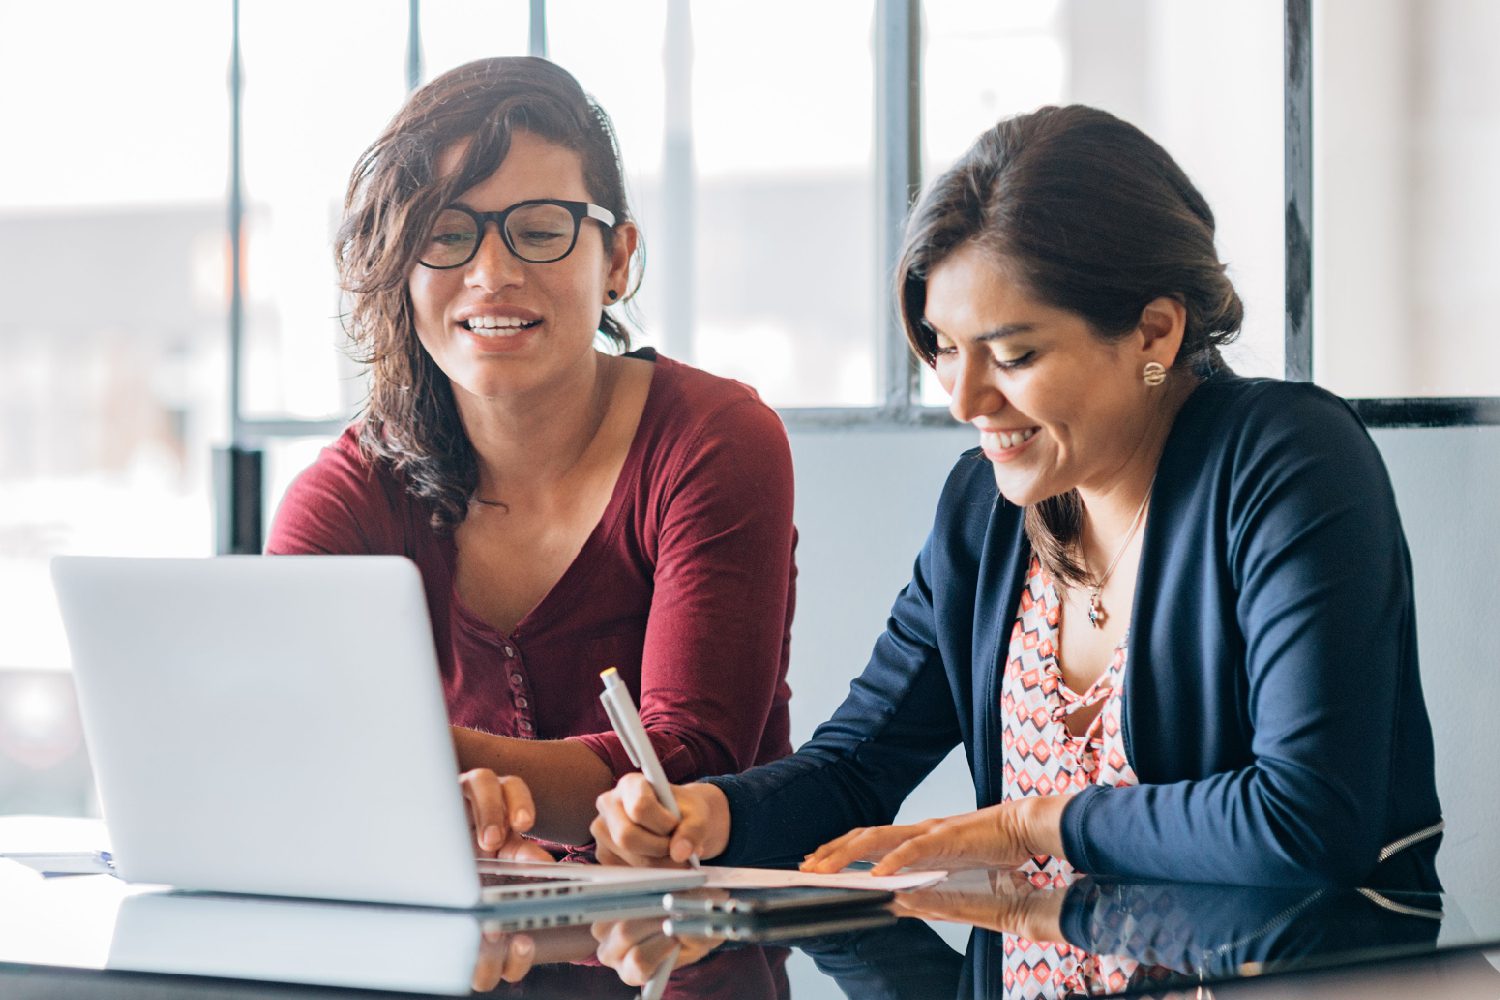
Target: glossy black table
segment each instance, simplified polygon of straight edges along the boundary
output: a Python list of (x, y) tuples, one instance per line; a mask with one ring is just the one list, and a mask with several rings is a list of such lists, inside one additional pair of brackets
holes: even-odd
[(1064, 888), (1038, 888), (1007, 873), (963, 872), (931, 890), (902, 895), (893, 910), (820, 918), (820, 926), (779, 925), (767, 939), (730, 940), (664, 933), (663, 914), (638, 902), (627, 909), (587, 915), (506, 910), (476, 913), (185, 893), (127, 885), (106, 874), (48, 878), (0, 858), (0, 997), (359, 996), (636, 997), (649, 978), (648, 992), (678, 998), (1019, 998), (1130, 994), (1164, 997), (1500, 996), (1500, 901), (1362, 892), (1107, 883), (1083, 878)]

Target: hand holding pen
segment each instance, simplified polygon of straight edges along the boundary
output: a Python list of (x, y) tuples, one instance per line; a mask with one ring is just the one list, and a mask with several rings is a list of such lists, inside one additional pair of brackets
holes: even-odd
[(723, 852), (728, 840), (729, 816), (727, 799), (717, 787), (704, 784), (673, 786), (667, 779), (626, 688), (613, 668), (601, 674), (605, 688), (601, 700), (630, 758), (643, 772), (622, 777), (615, 788), (596, 799), (599, 814), (591, 825), (599, 862), (653, 867), (668, 861), (698, 865), (700, 855), (711, 857)]
[(698, 962), (722, 942), (715, 940), (685, 944), (663, 933), (663, 921), (659, 918), (619, 921), (602, 921), (592, 924), (590, 929), (598, 945), (595, 955), (601, 964), (614, 969), (625, 984), (641, 987), (638, 1000), (661, 1000), (672, 975), (677, 968)]

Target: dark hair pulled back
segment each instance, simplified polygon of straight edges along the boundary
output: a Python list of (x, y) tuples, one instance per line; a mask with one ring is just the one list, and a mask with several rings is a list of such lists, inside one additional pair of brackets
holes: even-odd
[[(1081, 316), (1100, 339), (1115, 340), (1137, 328), (1146, 305), (1159, 297), (1177, 298), (1186, 310), (1185, 333), (1173, 368), (1200, 375), (1222, 366), (1219, 348), (1235, 339), (1243, 320), (1243, 306), (1216, 253), (1214, 216), (1205, 200), (1167, 151), (1134, 126), (1098, 109), (1076, 105), (1044, 108), (1003, 120), (980, 136), (958, 162), (930, 183), (910, 215), (896, 281), (900, 314), (912, 349), (930, 365), (935, 364), (935, 338), (923, 322), (929, 272), (961, 246), (972, 243), (986, 250), (1034, 299)], [(1085, 585), (1090, 579), (1076, 551), (1084, 511), (1075, 490), (1027, 507), (1024, 519), (1030, 543), (1049, 573), (1064, 586)]]

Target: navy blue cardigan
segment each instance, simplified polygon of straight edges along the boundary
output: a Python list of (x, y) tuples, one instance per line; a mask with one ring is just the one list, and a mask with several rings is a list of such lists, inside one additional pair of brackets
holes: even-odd
[[(1140, 787), (1089, 787), (1069, 802), (1062, 819), (1066, 856), (1079, 870), (1101, 876), (1262, 885), (1361, 884), (1379, 888), (1437, 890), (1435, 835), (1396, 851), (1382, 850), (1439, 823), (1431, 732), (1420, 684), (1410, 561), (1387, 473), (1372, 441), (1347, 403), (1311, 385), (1239, 378), (1221, 371), (1199, 386), (1179, 413), (1160, 460), (1139, 568), (1123, 698), (1123, 737)], [(904, 798), (958, 742), (965, 746), (979, 806), (1002, 801), (1000, 680), (1030, 554), (1019, 508), (999, 498), (989, 462), (971, 450), (954, 467), (939, 502), (935, 524), (864, 671), (837, 712), (792, 756), (736, 776), (710, 779), (728, 794), (734, 822), (724, 864), (783, 865), (854, 827), (890, 823)]]

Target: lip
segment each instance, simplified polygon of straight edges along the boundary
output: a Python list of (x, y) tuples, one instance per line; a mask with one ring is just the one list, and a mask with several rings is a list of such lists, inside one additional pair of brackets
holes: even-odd
[[(1022, 454), (1040, 437), (1040, 427), (1020, 427), (1014, 428), (981, 429), (981, 450), (990, 461), (1000, 463), (1012, 461)], [(996, 443), (998, 433), (1012, 433), (1029, 429), (1034, 430), (1032, 436), (1019, 444), (1006, 448), (999, 448)]]

